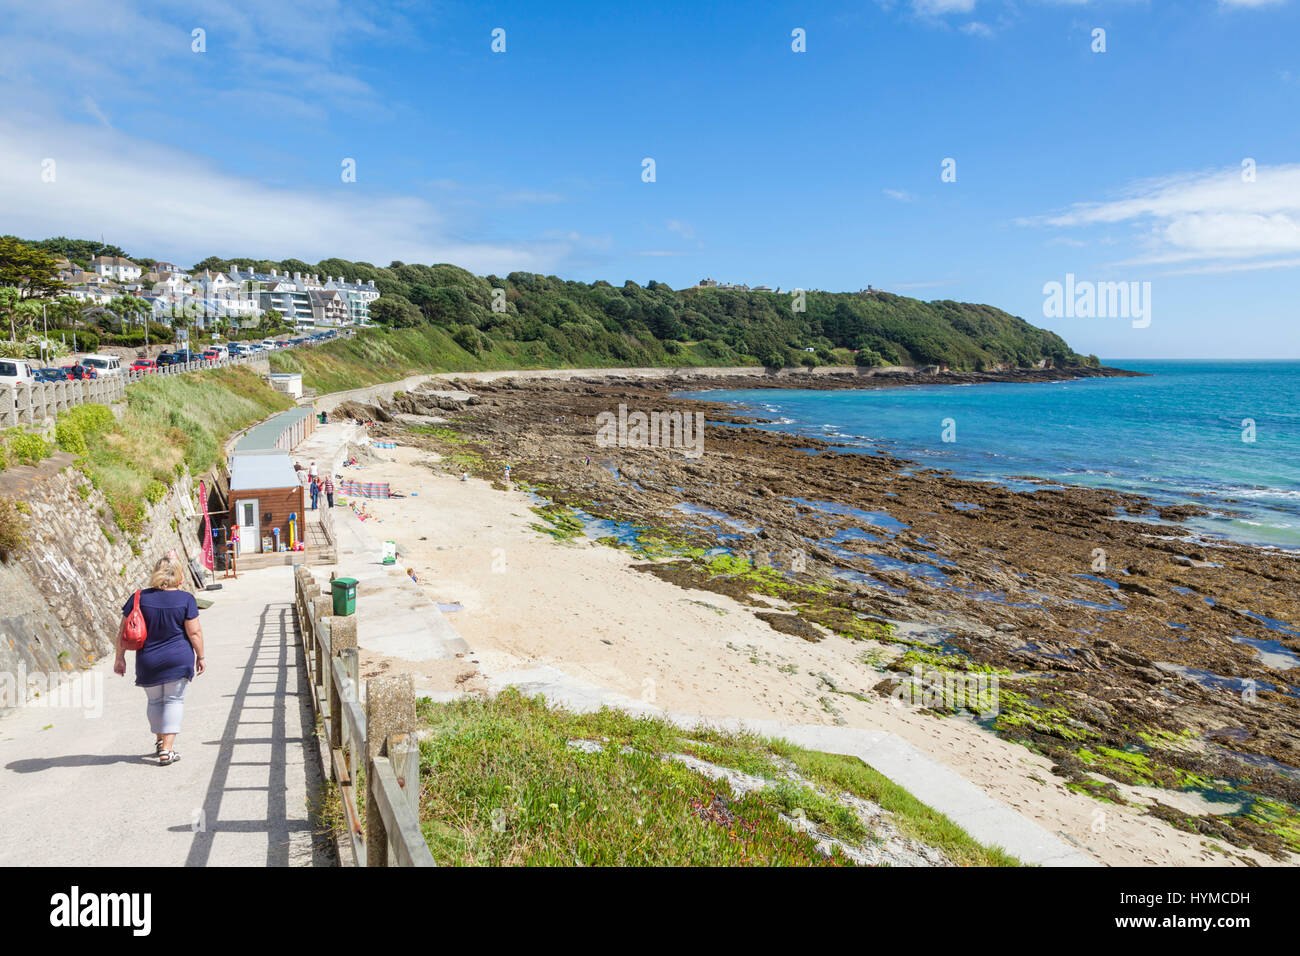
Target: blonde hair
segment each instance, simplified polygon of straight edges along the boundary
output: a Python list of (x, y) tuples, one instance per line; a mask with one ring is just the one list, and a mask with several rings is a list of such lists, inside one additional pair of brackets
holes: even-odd
[(159, 589), (172, 588), (179, 588), (183, 580), (183, 571), (179, 561), (175, 560), (169, 555), (158, 560), (154, 567), (150, 580), (150, 587)]

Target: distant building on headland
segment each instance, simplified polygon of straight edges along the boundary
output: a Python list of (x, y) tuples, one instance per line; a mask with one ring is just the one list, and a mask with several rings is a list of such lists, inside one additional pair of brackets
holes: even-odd
[[(774, 288), (764, 285), (759, 285), (751, 287), (745, 284), (721, 283), (711, 278), (707, 277), (698, 282), (693, 288), (709, 288), (732, 291), (745, 291), (781, 293), (781, 287)], [(870, 295), (881, 294), (883, 290), (875, 289), (871, 284), (864, 289), (860, 289), (854, 294), (863, 295)], [(804, 290), (808, 291), (821, 291), (819, 290)]]
[(759, 285), (752, 288), (745, 284), (720, 283), (716, 280), (706, 277), (698, 282), (695, 288), (716, 288), (720, 290), (739, 291), (774, 292), (780, 293), (780, 287), (774, 290), (766, 285)]

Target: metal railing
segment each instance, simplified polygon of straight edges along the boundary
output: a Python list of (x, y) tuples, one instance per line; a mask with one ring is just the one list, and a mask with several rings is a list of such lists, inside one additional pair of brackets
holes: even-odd
[[(333, 616), (331, 596), (323, 595), (309, 569), (295, 566), (295, 605), (311, 685), (313, 709), (321, 717), (329, 759), (329, 775), (338, 788), (353, 866), (436, 866), (421, 831), (418, 814), (420, 761), (416, 734), (415, 699), (411, 676), (369, 678), (364, 709), (357, 699), (359, 666), (355, 615)], [(357, 797), (358, 768), (365, 768), (365, 821), (360, 818)]]

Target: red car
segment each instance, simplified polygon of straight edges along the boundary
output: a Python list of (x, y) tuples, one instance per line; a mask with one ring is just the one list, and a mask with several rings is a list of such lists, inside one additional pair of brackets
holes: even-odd
[(214, 348), (209, 348), (204, 350), (202, 357), (205, 361), (216, 361), (225, 357), (222, 351)]
[(155, 360), (151, 359), (136, 359), (130, 366), (130, 371), (150, 373), (157, 371), (157, 364)]

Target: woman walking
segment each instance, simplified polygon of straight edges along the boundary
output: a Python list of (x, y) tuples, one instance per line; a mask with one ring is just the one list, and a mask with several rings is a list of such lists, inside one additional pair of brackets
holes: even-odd
[(312, 510), (317, 510), (320, 493), (320, 485), (316, 478), (310, 478), (310, 486), (311, 504)]
[(324, 487), (323, 489), (327, 498), (329, 508), (333, 508), (334, 504), (334, 484), (331, 476), (327, 475), (324, 482)]
[[(181, 759), (173, 741), (181, 728), (184, 696), (190, 680), (205, 671), (203, 637), (194, 595), (180, 589), (183, 581), (182, 565), (174, 550), (155, 564), (149, 587), (139, 592), (139, 607), (146, 626), (145, 642), (135, 656), (136, 685), (144, 688), (147, 696), (147, 716), (156, 738), (155, 753), (162, 767)], [(124, 676), (126, 672), (125, 651), (120, 631), (114, 672)], [(136, 605), (136, 594), (132, 594), (123, 607), (124, 622)]]

